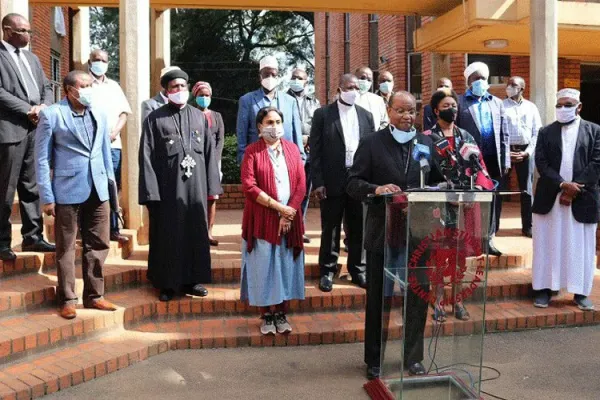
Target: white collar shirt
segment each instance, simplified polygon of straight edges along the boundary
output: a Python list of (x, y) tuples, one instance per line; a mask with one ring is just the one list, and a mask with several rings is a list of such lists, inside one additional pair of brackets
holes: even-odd
[(538, 132), (542, 127), (541, 118), (537, 106), (529, 100), (522, 99), (519, 103), (510, 98), (505, 98), (503, 102), (505, 110), (505, 127), (509, 135), (510, 145), (514, 145), (527, 146), (526, 151), (531, 157), (535, 150)]
[(367, 110), (372, 114), (375, 127), (376, 130), (382, 129), (389, 125), (389, 117), (387, 113), (387, 109), (384, 101), (381, 96), (375, 94), (370, 92), (363, 93), (365, 94), (360, 94), (355, 104)]
[[(15, 52), (16, 48), (6, 41), (2, 40), (2, 43), (5, 47), (11, 56), (17, 66), (22, 79), (24, 83), (25, 81), (24, 73), (29, 73), (30, 76), (36, 88), (39, 90), (38, 86), (30, 66), (28, 59), (24, 55), (25, 49), (20, 49), (19, 55)], [(18, 58), (22, 60), (27, 70), (26, 72), (22, 71), (19, 63)], [(26, 90), (27, 90), (26, 84), (25, 86)]]
[(345, 143), (345, 150), (346, 154), (345, 163), (346, 168), (351, 168), (353, 161), (355, 152), (358, 147), (360, 137), (358, 115), (355, 106), (348, 106), (338, 101), (338, 107)]
[[(111, 130), (115, 127), (122, 113), (131, 114), (132, 111), (123, 91), (117, 82), (105, 76), (103, 80), (100, 80), (91, 74), (93, 81), (91, 86), (95, 88), (94, 95), (94, 107), (102, 109), (106, 113), (107, 119), (107, 123)], [(118, 149), (122, 149), (122, 141), (119, 133), (116, 138), (111, 144), (111, 148)]]

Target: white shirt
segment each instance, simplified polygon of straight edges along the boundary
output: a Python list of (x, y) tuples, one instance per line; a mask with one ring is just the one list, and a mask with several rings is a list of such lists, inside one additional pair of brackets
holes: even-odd
[(505, 126), (510, 138), (510, 145), (528, 145), (526, 152), (531, 156), (534, 152), (538, 133), (542, 126), (540, 115), (537, 106), (528, 100), (524, 99), (519, 103), (510, 98), (505, 98), (503, 102), (505, 109)]
[[(24, 56), (23, 52), (28, 50), (22, 49), (21, 48), (18, 56), (16, 52), (16, 48), (7, 42), (2, 39), (2, 43), (5, 47), (13, 59), (19, 71), (24, 84), (25, 80), (24, 73), (21, 69), (18, 59), (20, 57), (24, 64), (36, 88), (39, 90), (39, 88), (35, 79), (29, 63), (27, 58)], [(24, 85), (26, 90), (28, 86)], [(29, 97), (29, 92), (28, 95)]]
[(377, 130), (385, 128), (389, 123), (389, 118), (387, 112), (386, 106), (381, 96), (375, 94), (370, 92), (363, 93), (365, 94), (360, 94), (355, 104), (365, 109), (371, 113), (373, 117), (375, 129)]
[(345, 149), (346, 153), (345, 164), (346, 168), (350, 168), (352, 165), (355, 153), (359, 143), (360, 137), (358, 115), (355, 106), (348, 106), (338, 101), (338, 106), (340, 117), (345, 143)]
[[(122, 113), (131, 114), (132, 112), (123, 91), (117, 82), (108, 78), (105, 76), (103, 81), (98, 80), (91, 74), (93, 81), (91, 86), (95, 88), (94, 97), (94, 106), (103, 109), (107, 115), (107, 122), (111, 131), (116, 125)], [(111, 144), (111, 148), (120, 149), (122, 148), (122, 141), (119, 133), (116, 138)]]

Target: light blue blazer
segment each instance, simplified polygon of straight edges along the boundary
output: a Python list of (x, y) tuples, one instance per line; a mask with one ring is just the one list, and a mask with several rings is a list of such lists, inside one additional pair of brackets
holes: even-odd
[[(236, 130), (238, 142), (238, 151), (237, 160), (239, 165), (241, 163), (246, 147), (258, 140), (258, 131), (256, 125), (256, 117), (259, 110), (269, 105), (266, 101), (264, 92), (261, 88), (255, 91), (247, 93), (240, 98), (238, 112)], [(301, 154), (302, 159), (306, 160), (302, 138), (302, 127), (299, 110), (298, 103), (293, 97), (286, 93), (282, 92), (277, 92), (276, 97), (270, 102), (270, 106), (276, 107), (282, 112), (283, 116), (284, 135), (283, 138), (297, 145)]]
[[(115, 180), (110, 150), (110, 128), (108, 127), (105, 113), (93, 108), (90, 109), (97, 126), (94, 142), (90, 147), (88, 139), (78, 134), (76, 130), (71, 108), (66, 99), (43, 110), (40, 114), (40, 118), (36, 132), (35, 153), (37, 182), (42, 204), (82, 204), (89, 198), (94, 187), (101, 201), (109, 200), (108, 179)], [(51, 165), (53, 170), (52, 179), (50, 172)]]

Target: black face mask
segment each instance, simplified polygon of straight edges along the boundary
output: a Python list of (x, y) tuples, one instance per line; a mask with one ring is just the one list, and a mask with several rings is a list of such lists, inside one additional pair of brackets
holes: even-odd
[(456, 117), (458, 111), (456, 107), (452, 107), (447, 109), (441, 110), (439, 112), (439, 118), (444, 121), (448, 123), (450, 123), (454, 121)]

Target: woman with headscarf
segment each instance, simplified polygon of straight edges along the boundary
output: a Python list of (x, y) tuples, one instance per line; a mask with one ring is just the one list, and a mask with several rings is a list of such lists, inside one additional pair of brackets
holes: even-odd
[[(220, 113), (209, 109), (212, 97), (212, 88), (208, 82), (198, 81), (194, 86), (192, 90), (192, 94), (199, 109), (204, 113), (206, 122), (206, 131), (208, 136), (213, 140), (214, 146), (214, 154), (218, 164), (219, 173), (222, 180), (221, 164), (221, 160), (224, 143), (224, 125), (222, 117)], [(213, 237), (212, 230), (214, 225), (216, 214), (216, 201), (220, 197), (218, 196), (208, 196), (207, 214), (209, 233), (209, 241), (211, 246), (218, 246), (219, 242)]]
[(292, 329), (286, 318), (287, 303), (293, 299), (304, 299), (304, 262), (303, 239), (304, 228), (301, 207), (306, 189), (306, 184), (303, 164), (298, 147), (293, 143), (283, 139), (283, 114), (276, 107), (264, 107), (257, 113), (256, 124), (260, 139), (246, 148), (241, 167), (241, 178), (245, 201), (242, 226), (242, 250), (241, 299), (248, 302), (250, 306), (259, 307), (263, 321), (260, 330), (263, 335), (290, 332)]

